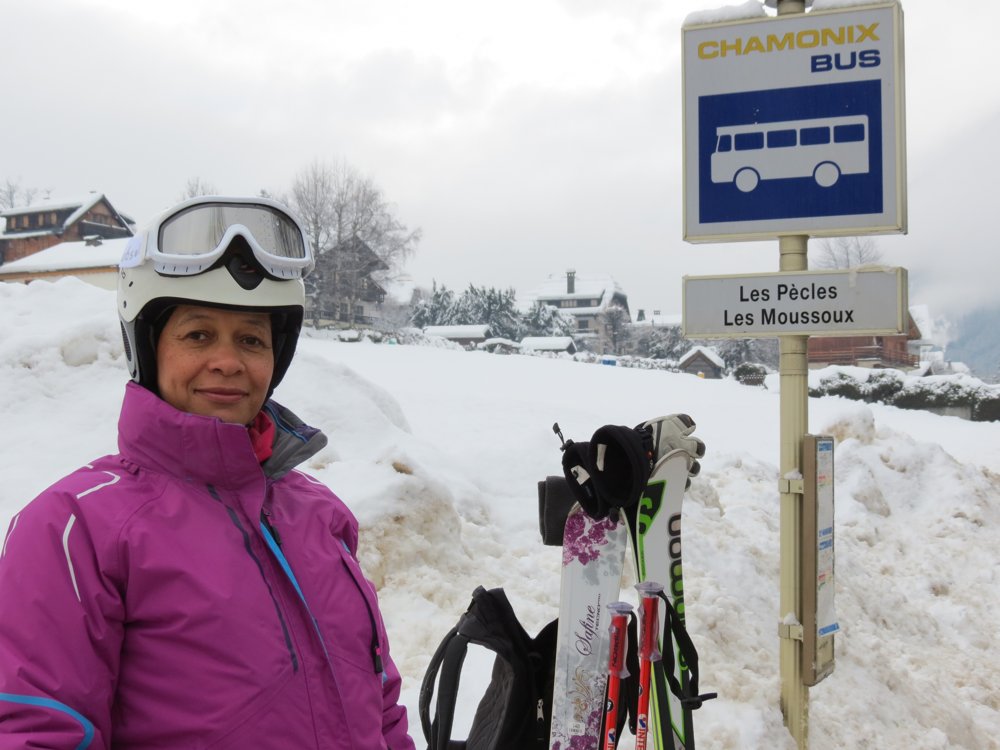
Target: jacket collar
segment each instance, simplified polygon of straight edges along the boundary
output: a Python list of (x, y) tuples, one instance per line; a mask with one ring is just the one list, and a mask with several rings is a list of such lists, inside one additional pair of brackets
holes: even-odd
[(326, 438), (319, 430), (307, 426), (290, 411), (272, 401), (264, 405), (277, 427), (273, 454), (262, 466), (258, 463), (246, 428), (241, 425), (226, 423), (218, 419), (179, 411), (148, 390), (130, 381), (126, 388), (119, 424), (119, 451), (125, 459), (133, 463), (192, 481), (228, 488), (236, 488), (264, 478), (279, 479), (325, 446)]

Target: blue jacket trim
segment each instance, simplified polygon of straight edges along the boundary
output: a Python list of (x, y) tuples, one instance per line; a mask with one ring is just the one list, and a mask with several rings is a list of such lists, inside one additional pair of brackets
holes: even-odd
[(298, 595), (309, 611), (309, 608), (303, 593), (291, 568), (279, 545), (271, 532), (262, 521), (260, 527), (264, 538), (268, 546), (278, 561), (281, 567), (293, 585)]
[(95, 734), (94, 726), (89, 720), (77, 711), (62, 703), (49, 698), (4, 693), (0, 693), (0, 700), (13, 703), (48, 708), (67, 714), (80, 724), (84, 732), (84, 736), (80, 743), (76, 746), (75, 750), (84, 750), (90, 746)]
[[(333, 666), (318, 622), (312, 612), (301, 588), (298, 583), (289, 563), (270, 528), (262, 520), (260, 527), (263, 536), (267, 544), (295, 589), (312, 621), (328, 662), (332, 670)], [(361, 591), (371, 622), (373, 641), (373, 655), (376, 666), (376, 673), (380, 674), (383, 685), (389, 678), (382, 665), (380, 644), (375, 619), (367, 600)], [(350, 554), (349, 546), (344, 541), (340, 540), (345, 550)]]
[(318, 637), (328, 664), (333, 672), (333, 667), (323, 635), (318, 622), (312, 612), (301, 588), (280, 546), (266, 524), (261, 521), (260, 528), (266, 543), (278, 561), (281, 567), (295, 589), (311, 620)]

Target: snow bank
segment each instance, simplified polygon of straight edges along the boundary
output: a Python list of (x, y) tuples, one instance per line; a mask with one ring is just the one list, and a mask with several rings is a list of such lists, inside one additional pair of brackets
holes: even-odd
[[(701, 655), (702, 688), (721, 694), (696, 714), (698, 745), (702, 749), (792, 748), (778, 706), (778, 378), (769, 376), (768, 390), (666, 372), (590, 365), (566, 359), (495, 355), (426, 347), (342, 343), (318, 336), (303, 338), (297, 358), (276, 397), (330, 435), (330, 445), (305, 468), (347, 500), (362, 524), (360, 560), (378, 586), (418, 745), (423, 747), (415, 708), (423, 671), (437, 643), (464, 610), (475, 585), (504, 586), (527, 629), (534, 633), (557, 612), (559, 553), (541, 545), (537, 529), (535, 483), (560, 471), (558, 443), (550, 428), (557, 420), (568, 438), (587, 439), (603, 423), (633, 424), (664, 413), (684, 411), (694, 416), (709, 452), (686, 500), (683, 523), (688, 626)], [(836, 438), (837, 662), (833, 675), (811, 691), (810, 746), (980, 750), (1000, 747), (1000, 693), (996, 690), (1000, 555), (1000, 426), (831, 398), (810, 402), (811, 431)], [(125, 375), (112, 294), (69, 279), (55, 284), (0, 285), (0, 403), (15, 436), (4, 445), (4, 481), (0, 486), (0, 524), (54, 479), (96, 456), (115, 450), (115, 426)], [(459, 725), (468, 724), (489, 664), (474, 654), (467, 667)]]

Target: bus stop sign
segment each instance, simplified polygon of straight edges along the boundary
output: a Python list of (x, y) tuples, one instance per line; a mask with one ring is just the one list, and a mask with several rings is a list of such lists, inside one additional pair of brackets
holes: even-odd
[(772, 238), (790, 234), (824, 236), (906, 232), (904, 119), (903, 115), (902, 10), (896, 2), (684, 27), (684, 239), (692, 242)]

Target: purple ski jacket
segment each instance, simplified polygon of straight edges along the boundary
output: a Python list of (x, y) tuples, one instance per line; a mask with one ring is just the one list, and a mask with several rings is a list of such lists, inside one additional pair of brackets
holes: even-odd
[(0, 750), (19, 748), (211, 748), (413, 750), (405, 709), (399, 702), (400, 676), (391, 659), (375, 592), (356, 562), (357, 521), (345, 505), (322, 484), (292, 468), (324, 446), (326, 438), (271, 401), (265, 408), (278, 426), (273, 455), (261, 466), (255, 457), (246, 428), (177, 410), (132, 382), (127, 387), (119, 424), (119, 454), (102, 458), (58, 482), (23, 509), (11, 522), (0, 561)]

